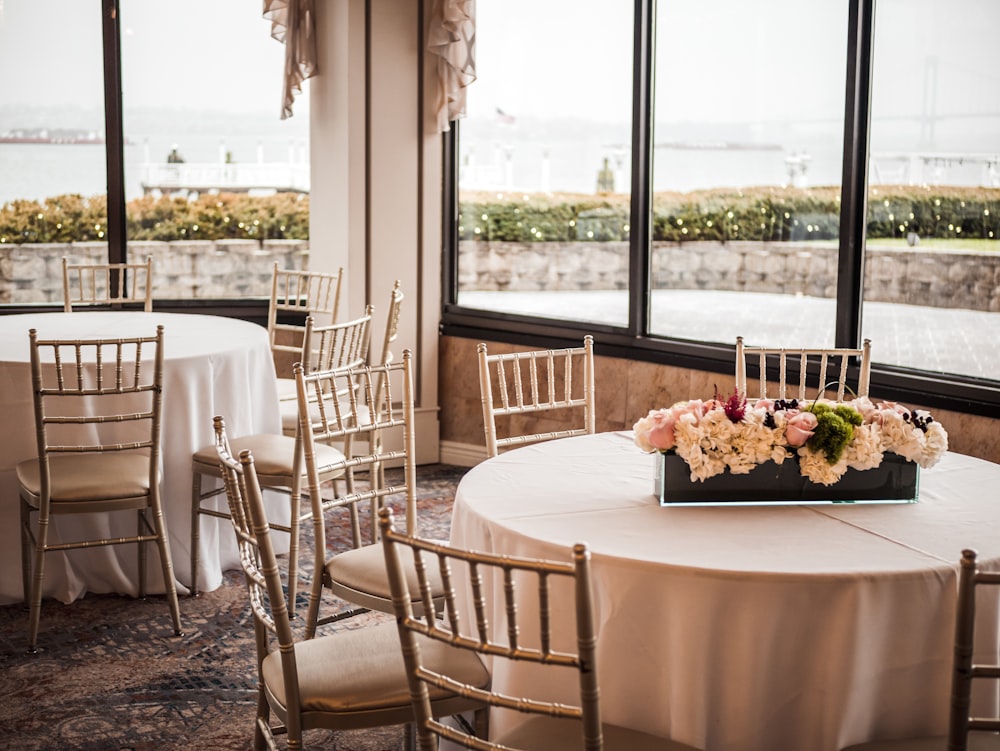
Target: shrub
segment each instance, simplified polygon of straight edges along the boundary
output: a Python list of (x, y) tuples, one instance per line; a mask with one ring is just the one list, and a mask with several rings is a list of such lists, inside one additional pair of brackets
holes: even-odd
[[(202, 195), (195, 199), (143, 196), (126, 204), (126, 225), (129, 239), (170, 241), (189, 239), (209, 240), (228, 239), (309, 239), (309, 197), (291, 192), (262, 197), (237, 194)], [(92, 241), (105, 239), (107, 223), (106, 197), (102, 195), (89, 198), (71, 194), (58, 196), (41, 201), (12, 201), (0, 207), (0, 243), (40, 243)]]
[[(725, 189), (655, 194), (653, 201), (652, 232), (654, 241), (754, 241), (835, 240), (839, 238), (840, 188), (824, 187), (806, 189), (763, 187), (738, 190)], [(463, 194), (459, 209), (459, 238), (514, 242), (627, 240), (630, 208), (627, 196), (601, 194), (597, 196), (531, 194), (508, 197), (482, 193)], [(904, 237), (911, 232), (930, 238), (1000, 238), (1000, 188), (882, 187), (872, 189), (868, 214), (868, 238)]]

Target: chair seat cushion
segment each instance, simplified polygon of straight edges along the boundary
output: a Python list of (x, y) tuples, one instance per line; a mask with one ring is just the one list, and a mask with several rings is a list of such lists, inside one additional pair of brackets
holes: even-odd
[[(254, 434), (234, 439), (229, 443), (233, 456), (238, 456), (241, 451), (249, 449), (253, 456), (256, 471), (261, 482), (273, 486), (278, 479), (292, 477), (296, 440), (290, 436), (275, 434)], [(344, 460), (344, 455), (339, 449), (323, 444), (315, 444), (318, 473), (322, 476), (334, 473), (336, 477), (343, 472), (340, 466)], [(211, 471), (218, 475), (219, 457), (214, 443), (198, 450), (194, 455), (193, 461), (200, 471)], [(307, 467), (303, 460), (302, 467), (302, 476), (307, 475)]]
[[(50, 486), (50, 497), (53, 502), (73, 502), (124, 499), (148, 495), (150, 463), (148, 456), (136, 453), (50, 454), (49, 462)], [(35, 497), (41, 493), (40, 467), (37, 458), (18, 463), (16, 470), (16, 475), (21, 486)]]
[[(330, 581), (356, 591), (392, 602), (386, 567), (383, 547), (381, 543), (368, 545), (336, 554), (326, 563), (325, 570)], [(433, 597), (439, 598), (444, 596), (444, 586), (441, 580), (437, 558), (431, 554), (423, 554)], [(420, 598), (419, 584), (411, 555), (407, 552), (401, 556), (408, 587), (412, 599), (417, 602)]]
[[(396, 706), (410, 706), (410, 697), (397, 626), (394, 621), (369, 627), (348, 630), (295, 643), (295, 653), (303, 711), (346, 712), (383, 709)], [(455, 676), (459, 680), (483, 688), (489, 685), (489, 674), (476, 654), (466, 650), (459, 650), (425, 637), (418, 637), (423, 660), (432, 669)], [(280, 652), (274, 651), (265, 658), (261, 667), (262, 679), (268, 690), (283, 706), (288, 706), (281, 665)], [(431, 701), (447, 698), (449, 694), (431, 687)]]
[[(503, 745), (528, 751), (579, 751), (583, 746), (582, 722), (573, 719), (534, 716), (520, 725), (492, 740)], [(682, 743), (614, 725), (603, 724), (604, 751), (700, 751), (694, 747)]]

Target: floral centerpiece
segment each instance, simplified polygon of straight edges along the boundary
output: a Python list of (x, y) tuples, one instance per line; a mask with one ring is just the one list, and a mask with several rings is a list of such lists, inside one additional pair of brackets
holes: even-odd
[(744, 475), (769, 462), (780, 467), (786, 477), (792, 467), (809, 485), (836, 486), (850, 471), (867, 472), (888, 463), (909, 463), (924, 468), (932, 467), (948, 449), (947, 432), (927, 411), (913, 410), (894, 402), (874, 402), (864, 396), (844, 403), (820, 399), (811, 401), (759, 399), (751, 402), (736, 392), (727, 399), (681, 401), (667, 408), (652, 410), (634, 424), (634, 441), (643, 451), (676, 456), (686, 464), (691, 482), (702, 482), (727, 472), (732, 475)]

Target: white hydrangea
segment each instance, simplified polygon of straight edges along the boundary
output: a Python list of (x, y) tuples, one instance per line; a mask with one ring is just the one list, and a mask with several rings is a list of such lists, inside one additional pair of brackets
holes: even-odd
[(881, 464), (884, 456), (880, 432), (875, 424), (867, 423), (855, 428), (853, 440), (847, 446), (842, 456), (848, 467), (858, 470), (864, 470), (876, 468)]
[(839, 481), (848, 468), (843, 456), (836, 464), (832, 465), (828, 462), (823, 452), (816, 452), (805, 446), (801, 446), (797, 451), (801, 475), (807, 477), (811, 482), (824, 485), (832, 485)]
[(918, 461), (921, 467), (926, 469), (935, 465), (948, 449), (948, 437), (946, 432), (941, 424), (935, 421), (929, 423), (926, 427), (926, 431), (923, 435), (925, 440), (923, 450)]

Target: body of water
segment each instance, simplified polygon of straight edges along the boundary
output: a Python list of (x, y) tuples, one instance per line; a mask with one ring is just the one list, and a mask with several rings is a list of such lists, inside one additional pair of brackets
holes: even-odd
[[(62, 194), (77, 193), (87, 197), (106, 193), (106, 151), (102, 145), (40, 144), (0, 144), (0, 204), (18, 199), (40, 200)], [(131, 199), (142, 195), (143, 166), (147, 161), (163, 163), (175, 142), (185, 162), (217, 163), (225, 159), (225, 153), (229, 152), (233, 161), (255, 163), (259, 158), (266, 162), (308, 161), (307, 145), (304, 141), (275, 138), (258, 139), (250, 138), (226, 139), (209, 135), (181, 140), (165, 138), (127, 144), (125, 150), (125, 176), (126, 198)]]
[[(124, 156), (126, 198), (131, 199), (142, 195), (143, 165), (148, 162), (163, 164), (174, 145), (186, 163), (220, 163), (229, 154), (232, 161), (239, 163), (266, 163), (308, 162), (308, 118), (297, 118), (281, 121), (272, 114), (243, 114), (144, 110), (126, 116), (125, 127), (126, 144)], [(106, 150), (102, 144), (20, 144), (0, 143), (0, 204), (19, 199), (40, 200), (65, 193), (78, 193), (86, 197), (106, 194)], [(8, 111), (0, 111), (0, 132), (24, 126)], [(46, 123), (31, 122), (32, 127), (47, 127)], [(75, 127), (64, 119), (59, 123), (65, 127)]]

